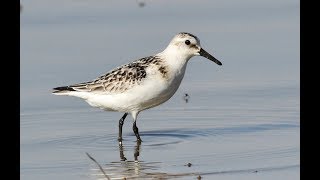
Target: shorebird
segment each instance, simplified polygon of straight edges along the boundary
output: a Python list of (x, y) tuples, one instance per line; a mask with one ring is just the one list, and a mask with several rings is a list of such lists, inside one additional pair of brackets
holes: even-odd
[(124, 114), (119, 121), (119, 133), (118, 140), (121, 145), (122, 141), (122, 129), (126, 116), (130, 113), (133, 118), (133, 131), (139, 143), (141, 140), (136, 122), (138, 114), (142, 111), (159, 105), (165, 102), (172, 97), (177, 90), (184, 76), (187, 64), (190, 58), (194, 56), (202, 56), (214, 62), (219, 65), (223, 64), (207, 52), (201, 47), (199, 39), (194, 35), (184, 32), (176, 34), (167, 47), (161, 52), (154, 55), (142, 58), (118, 67), (91, 81), (65, 86), (53, 88), (53, 94), (58, 95), (65, 95), (78, 97), (84, 99), (90, 105), (108, 111), (114, 111), (123, 112)]

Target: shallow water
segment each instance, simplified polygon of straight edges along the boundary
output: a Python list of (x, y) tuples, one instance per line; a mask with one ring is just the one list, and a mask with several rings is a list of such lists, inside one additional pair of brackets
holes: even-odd
[[(107, 176), (113, 179), (195, 179), (200, 176), (204, 179), (299, 179), (300, 172), (300, 116), (299, 41), (299, 1), (248, 1), (196, 1), (145, 1), (145, 7), (139, 7), (137, 1), (86, 1), (80, 0), (48, 1), (22, 0), (23, 10), (21, 14), (21, 109), (20, 115), (21, 141), (20, 177), (24, 180), (45, 179), (106, 179), (96, 163), (88, 157), (86, 153), (93, 157), (102, 167)], [(203, 47), (223, 63), (221, 67), (200, 57), (195, 57), (189, 62), (184, 80), (175, 95), (167, 102), (160, 106), (140, 113), (137, 123), (143, 141), (140, 145), (135, 142), (135, 137), (132, 131), (132, 119), (129, 115), (125, 121), (123, 132), (123, 146), (119, 146), (117, 141), (118, 129), (118, 121), (123, 114), (115, 112), (106, 112), (91, 107), (81, 100), (73, 97), (53, 96), (50, 91), (53, 87), (91, 80), (114, 67), (140, 57), (152, 54), (163, 49), (175, 33), (185, 31), (193, 33), (199, 37)], [(183, 98), (185, 93), (189, 93), (190, 98), (187, 104)]]
[[(143, 141), (141, 145), (136, 144), (134, 135), (131, 129), (132, 121), (129, 117), (125, 122), (124, 129), (124, 138), (122, 150), (118, 145), (117, 138), (117, 120), (121, 117), (120, 113), (105, 112), (98, 110), (85, 107), (67, 111), (64, 109), (47, 112), (21, 114), (21, 146), (22, 154), (21, 175), (22, 179), (41, 179), (46, 177), (69, 179), (88, 179), (103, 178), (102, 173), (96, 164), (85, 155), (86, 151), (99, 162), (109, 176), (113, 178), (133, 177), (146, 178), (160, 177), (166, 179), (176, 178), (189, 179), (194, 179), (199, 175), (206, 178), (219, 176), (219, 179), (231, 179), (235, 178), (252, 179), (265, 177), (267, 179), (273, 175), (280, 178), (297, 179), (299, 174), (299, 115), (297, 107), (265, 108), (249, 107), (227, 108), (213, 108), (207, 103), (190, 99), (189, 103), (185, 104), (181, 98), (181, 104), (169, 103), (165, 106), (146, 111), (141, 113), (138, 123)], [(193, 99), (205, 99), (208, 95), (195, 95)], [(287, 101), (291, 98), (287, 98), (278, 101)], [(191, 168), (185, 165), (192, 163)], [(140, 156), (134, 156), (138, 151)], [(125, 156), (126, 162), (121, 161)], [(288, 91), (288, 95), (294, 96)]]

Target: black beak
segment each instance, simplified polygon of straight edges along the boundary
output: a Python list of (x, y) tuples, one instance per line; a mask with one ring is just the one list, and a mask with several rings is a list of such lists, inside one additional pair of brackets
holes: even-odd
[(219, 65), (222, 65), (222, 63), (207, 52), (202, 48), (201, 47), (199, 52), (200, 56), (202, 56), (214, 62)]

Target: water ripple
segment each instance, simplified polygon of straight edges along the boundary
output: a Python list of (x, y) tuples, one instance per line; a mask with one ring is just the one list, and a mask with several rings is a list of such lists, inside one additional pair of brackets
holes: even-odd
[(117, 138), (113, 135), (107, 135), (109, 136), (103, 135), (79, 135), (77, 136), (70, 136), (52, 139), (45, 141), (39, 143), (39, 144), (47, 146), (54, 146), (55, 148), (60, 147), (60, 148), (77, 149), (82, 148), (80, 149), (87, 148), (109, 148), (106, 145), (117, 141)]
[(299, 126), (300, 125), (292, 124), (259, 124), (257, 125), (242, 126), (222, 127), (212, 128), (190, 129), (178, 129), (162, 130), (144, 131), (140, 133), (143, 137), (152, 139), (157, 138), (168, 138), (183, 139), (199, 137), (208, 137), (215, 136), (230, 135), (248, 133), (265, 131), (272, 130), (276, 130), (292, 128), (298, 128)]

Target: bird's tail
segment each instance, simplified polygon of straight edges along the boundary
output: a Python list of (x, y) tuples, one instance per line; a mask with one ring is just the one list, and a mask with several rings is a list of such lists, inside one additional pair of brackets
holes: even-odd
[(73, 91), (77, 91), (72, 88), (73, 87), (67, 86), (63, 86), (59, 87), (53, 88), (53, 92), (52, 93), (56, 95), (66, 95), (70, 92)]

